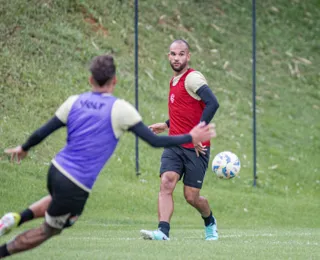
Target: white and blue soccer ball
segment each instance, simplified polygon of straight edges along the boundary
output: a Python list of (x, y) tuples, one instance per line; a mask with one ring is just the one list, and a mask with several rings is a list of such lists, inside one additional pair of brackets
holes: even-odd
[(212, 162), (212, 171), (220, 178), (229, 179), (234, 177), (238, 175), (240, 171), (241, 166), (240, 161), (237, 155), (229, 151), (225, 151), (221, 152), (215, 156)]

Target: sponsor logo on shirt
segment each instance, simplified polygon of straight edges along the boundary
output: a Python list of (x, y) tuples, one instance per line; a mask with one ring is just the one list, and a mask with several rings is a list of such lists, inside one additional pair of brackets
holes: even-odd
[(107, 105), (105, 103), (95, 102), (94, 102), (87, 100), (81, 100), (80, 103), (82, 108), (84, 107), (89, 109), (100, 110), (103, 106)]

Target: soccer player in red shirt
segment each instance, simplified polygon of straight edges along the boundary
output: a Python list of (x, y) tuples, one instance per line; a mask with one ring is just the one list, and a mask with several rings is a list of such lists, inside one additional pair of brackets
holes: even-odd
[[(218, 240), (217, 224), (209, 205), (208, 201), (205, 197), (200, 196), (200, 192), (208, 165), (210, 149), (210, 142), (195, 144), (189, 143), (169, 148), (165, 148), (161, 158), (160, 174), (161, 178), (160, 190), (158, 198), (158, 214), (159, 220), (158, 229), (154, 231), (140, 230), (144, 239), (159, 240), (169, 240), (170, 220), (174, 210), (174, 204), (172, 195), (178, 181), (183, 178), (184, 188), (184, 197), (189, 204), (198, 210), (204, 220), (205, 228), (205, 240)], [(174, 77), (170, 80), (170, 88), (168, 101), (169, 119), (164, 123), (159, 123), (149, 126), (152, 131), (157, 134), (169, 129), (169, 135), (176, 135), (188, 133), (193, 127), (203, 121), (209, 123), (215, 114), (219, 106), (217, 99), (208, 86), (205, 77), (199, 72), (189, 67), (188, 63), (190, 59), (189, 44), (184, 40), (174, 40), (170, 46), (168, 55), (169, 61), (174, 73)]]

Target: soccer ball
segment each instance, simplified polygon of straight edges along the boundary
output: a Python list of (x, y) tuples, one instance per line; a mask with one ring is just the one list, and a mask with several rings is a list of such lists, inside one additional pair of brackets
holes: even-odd
[(233, 153), (229, 151), (225, 151), (220, 153), (215, 156), (212, 162), (212, 169), (215, 174), (220, 178), (229, 179), (234, 177), (238, 175), (241, 167), (239, 158)]

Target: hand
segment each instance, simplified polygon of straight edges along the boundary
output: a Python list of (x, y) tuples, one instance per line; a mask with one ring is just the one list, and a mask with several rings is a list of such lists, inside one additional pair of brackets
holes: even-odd
[(153, 133), (158, 134), (163, 132), (168, 129), (168, 127), (166, 123), (155, 123), (157, 124), (153, 124), (149, 126), (149, 128)]
[(212, 138), (216, 137), (215, 125), (214, 124), (210, 124), (206, 125), (205, 122), (202, 122), (196, 126), (190, 131), (190, 135), (192, 136), (192, 141), (196, 149), (196, 146), (200, 148), (199, 145), (199, 143), (208, 141)]
[(25, 158), (26, 157), (28, 152), (23, 150), (21, 146), (18, 146), (14, 148), (5, 149), (5, 153), (11, 156), (10, 160), (11, 162), (15, 162), (15, 160), (17, 164), (20, 164), (21, 160)]
[(202, 145), (202, 144), (200, 141), (199, 143), (194, 145), (195, 151), (198, 158), (200, 154), (200, 153), (204, 155), (205, 155), (207, 150), (206, 146)]

